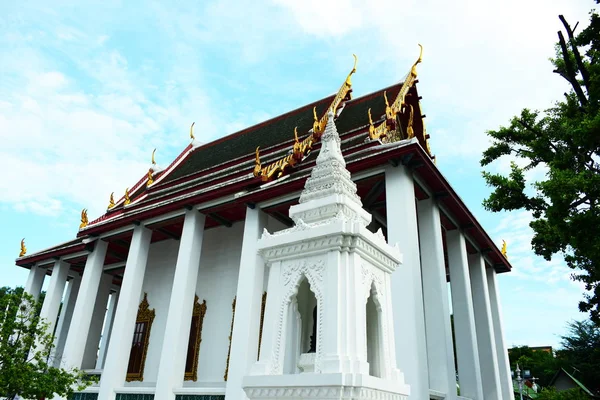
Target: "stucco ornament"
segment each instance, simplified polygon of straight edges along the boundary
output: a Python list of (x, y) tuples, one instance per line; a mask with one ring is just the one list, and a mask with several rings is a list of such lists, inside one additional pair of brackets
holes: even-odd
[[(372, 217), (364, 208), (341, 151), (341, 141), (334, 122), (334, 114), (330, 111), (322, 138), (322, 145), (310, 176), (306, 181), (298, 204), (291, 207), (289, 214), (295, 225), (291, 228), (270, 234), (265, 228), (258, 244), (258, 252), (270, 267), (266, 308), (261, 353), (249, 376), (245, 377), (244, 389), (251, 400), (264, 398), (319, 399), (327, 398), (350, 399), (405, 399), (409, 391), (394, 360), (393, 323), (386, 320), (391, 318), (390, 285), (389, 274), (395, 270), (401, 261), (400, 249), (388, 245), (382, 230), (373, 233), (367, 229)], [(370, 330), (385, 342), (378, 345), (367, 345), (367, 318), (374, 320), (365, 305), (371, 294), (380, 316)], [(376, 360), (378, 378), (368, 377), (368, 385), (363, 386), (363, 376), (369, 375), (370, 369), (368, 360)], [(303, 292), (300, 296), (299, 289), (305, 278), (315, 299)], [(294, 374), (294, 387), (289, 387), (289, 374)], [(310, 349), (305, 345), (310, 341)]]

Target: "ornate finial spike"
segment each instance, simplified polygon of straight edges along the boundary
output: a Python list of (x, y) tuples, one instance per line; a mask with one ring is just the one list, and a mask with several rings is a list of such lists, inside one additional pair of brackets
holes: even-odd
[(368, 111), (369, 124), (372, 126), (373, 124), (373, 122), (371, 114), (371, 108), (369, 108)]
[(21, 240), (20, 249), (19, 257), (22, 257), (26, 255), (27, 250), (25, 245), (24, 238)]
[(346, 79), (346, 81), (345, 81), (348, 86), (351, 86), (352, 85), (351, 81), (351, 77), (356, 71), (357, 62), (358, 60), (356, 55), (354, 54), (353, 53), (354, 60), (354, 64), (353, 68)]
[(195, 138), (195, 137), (193, 133), (193, 128), (195, 123), (194, 121), (191, 125), (190, 130), (190, 137), (193, 141)]
[(129, 195), (129, 188), (126, 188), (124, 198), (125, 198), (124, 203), (124, 205), (126, 205), (130, 204), (131, 201)]
[(422, 62), (423, 46), (420, 44), (418, 44), (420, 48), (420, 53), (419, 57), (415, 63), (413, 65), (411, 69), (411, 73), (413, 77), (415, 77), (417, 76), (416, 65)]
[(259, 145), (256, 149), (255, 154), (255, 166), (253, 171), (253, 175), (256, 177), (257, 177), (261, 176), (262, 172), (261, 171), (261, 167), (260, 156), (259, 151), (260, 147)]
[(147, 187), (151, 185), (152, 185), (153, 181), (152, 169), (150, 168), (147, 174)]
[(79, 228), (80, 229), (85, 228), (88, 224), (88, 222), (87, 209), (83, 209), (81, 213), (81, 222)]
[(298, 143), (299, 141), (297, 129), (297, 125), (294, 130), (295, 142)]
[(156, 165), (155, 158), (155, 156), (156, 148), (155, 148), (152, 153), (152, 157), (151, 162), (152, 160), (152, 165)]
[(387, 91), (383, 91), (385, 92), (383, 93), (385, 102), (386, 108), (389, 108), (389, 102), (387, 96)]
[(501, 251), (502, 255), (506, 258), (508, 258), (507, 255), (507, 244), (505, 240), (502, 241), (503, 243)]

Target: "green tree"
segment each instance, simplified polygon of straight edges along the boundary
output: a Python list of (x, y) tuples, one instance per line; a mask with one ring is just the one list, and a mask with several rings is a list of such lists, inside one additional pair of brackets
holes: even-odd
[(575, 321), (568, 323), (568, 333), (561, 337), (561, 349), (557, 351), (556, 357), (558, 364), (578, 379), (589, 389), (595, 393), (600, 393), (600, 327), (590, 321)]
[(20, 288), (14, 290), (2, 288), (0, 292), (0, 397), (14, 399), (17, 395), (26, 399), (33, 399), (50, 398), (55, 395), (70, 396), (74, 390), (82, 390), (92, 383), (92, 379), (83, 375), (82, 371), (76, 369), (70, 370), (52, 367), (48, 362), (53, 346), (53, 339), (52, 334), (47, 332), (48, 323), (40, 319), (41, 302), (37, 302)]
[(550, 381), (558, 369), (558, 365), (554, 355), (548, 352), (539, 350), (535, 351), (527, 346), (518, 346), (510, 349), (509, 354), (509, 361), (511, 370), (515, 370), (518, 362), (521, 370), (529, 369), (533, 377), (539, 378), (538, 384), (545, 387)]
[[(517, 156), (523, 163), (521, 167), (512, 162), (510, 173), (506, 176), (483, 171), (483, 176), (493, 191), (483, 203), (486, 209), (494, 212), (524, 209), (530, 211), (534, 218), (530, 225), (534, 232), (532, 244), (535, 253), (549, 260), (556, 254), (562, 254), (568, 266), (576, 271), (571, 277), (584, 283), (587, 291), (579, 305), (581, 312), (589, 312), (593, 321), (600, 323), (600, 176), (600, 16), (592, 9), (589, 25), (576, 35), (577, 24), (572, 28), (563, 16), (559, 16), (566, 33), (558, 32), (559, 41), (556, 46), (556, 58), (551, 60), (557, 74), (566, 80), (571, 87), (562, 100), (544, 112), (525, 109), (510, 121), (510, 126), (487, 132), (494, 142), (483, 154), (481, 165), (486, 166), (505, 155)], [(538, 166), (545, 167), (547, 171), (543, 179), (529, 183), (524, 173)]]

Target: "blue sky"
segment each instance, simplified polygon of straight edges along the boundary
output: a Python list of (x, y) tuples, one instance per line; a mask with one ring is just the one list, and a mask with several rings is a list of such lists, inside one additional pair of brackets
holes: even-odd
[[(557, 345), (568, 320), (585, 318), (576, 309), (583, 287), (569, 279), (571, 272), (559, 258), (548, 263), (531, 252), (528, 213), (490, 214), (480, 206), (489, 191), (481, 177), (480, 156), (488, 143), (485, 132), (506, 123), (524, 107), (545, 109), (567, 89), (548, 61), (561, 26), (557, 16), (562, 13), (573, 26), (578, 19), (585, 27), (593, 1), (556, 1), (528, 0), (443, 2), (430, 0), (321, 1), (307, 0), (167, 2), (137, 1), (50, 1), (0, 2), (0, 157), (4, 171), (0, 186), (0, 286), (24, 285), (27, 273), (13, 265), (23, 236), (30, 253), (75, 237), (82, 207), (88, 208), (90, 220), (102, 214), (113, 190), (117, 198), (148, 169), (152, 149), (157, 148), (156, 161), (167, 165), (188, 143), (188, 126), (195, 120), (195, 136), (204, 143), (334, 93), (352, 66), (352, 53), (359, 55), (358, 71), (353, 78), (354, 95), (362, 95), (400, 81), (418, 55), (418, 42), (424, 46), (424, 61), (419, 67), (419, 86), (432, 146), (440, 169), (498, 244), (505, 238), (514, 271), (499, 278), (508, 345)], [(491, 171), (507, 171), (510, 159), (491, 166)], [(530, 176), (541, 176), (544, 170), (535, 170)]]

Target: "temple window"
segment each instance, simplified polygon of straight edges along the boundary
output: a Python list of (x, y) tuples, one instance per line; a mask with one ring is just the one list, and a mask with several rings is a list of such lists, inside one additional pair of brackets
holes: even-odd
[(185, 368), (184, 380), (189, 380), (196, 381), (197, 379), (198, 360), (200, 347), (203, 322), (207, 307), (205, 299), (200, 305), (198, 296), (195, 296), (188, 344)]
[(144, 297), (139, 306), (136, 321), (128, 365), (126, 379), (127, 382), (136, 381), (143, 381), (143, 375), (152, 324), (155, 316), (155, 309), (150, 310), (147, 298), (147, 293), (144, 293)]

